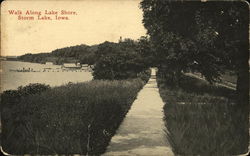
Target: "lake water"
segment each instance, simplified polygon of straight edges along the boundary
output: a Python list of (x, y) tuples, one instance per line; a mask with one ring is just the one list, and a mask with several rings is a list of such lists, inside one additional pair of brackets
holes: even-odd
[[(47, 65), (43, 64), (33, 63), (14, 61), (0, 61), (1, 65), (0, 79), (1, 85), (0, 92), (11, 89), (15, 89), (20, 86), (24, 86), (29, 84), (30, 83), (40, 83), (47, 84), (53, 87), (54, 86), (58, 86), (72, 82), (72, 83), (81, 82), (92, 80), (92, 76), (91, 72), (87, 71), (65, 71), (61, 70), (61, 66), (59, 65)], [(29, 69), (29, 68), (37, 72), (22, 72), (10, 71), (12, 70), (16, 70)], [(52, 68), (49, 70), (44, 70), (44, 68)]]

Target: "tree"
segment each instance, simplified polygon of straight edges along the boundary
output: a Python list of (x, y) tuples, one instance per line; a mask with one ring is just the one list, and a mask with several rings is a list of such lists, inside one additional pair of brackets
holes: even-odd
[(248, 49), (248, 25), (249, 14), (247, 2), (229, 2), (225, 1), (217, 2), (207, 2), (205, 3), (196, 1), (190, 2), (177, 1), (173, 2), (165, 0), (143, 0), (141, 3), (141, 7), (143, 11), (143, 22), (152, 43), (156, 51), (156, 55), (158, 59), (158, 66), (162, 69), (166, 68), (177, 79), (181, 71), (190, 70), (194, 70), (200, 72), (211, 83), (219, 80), (221, 75), (225, 69), (232, 69), (236, 71), (238, 75), (237, 88), (239, 103), (246, 106), (249, 105), (241, 100), (248, 101), (248, 60), (249, 56)]
[[(239, 131), (245, 138), (249, 138), (248, 132), (249, 104), (249, 66), (248, 62), (249, 56), (249, 42), (248, 38), (249, 16), (249, 8), (247, 3), (242, 1), (208, 1), (204, 3), (203, 2), (195, 1), (190, 2), (178, 1), (172, 2), (168, 0), (143, 0), (141, 3), (141, 7), (143, 11), (143, 22), (155, 50), (159, 69), (164, 70), (172, 75), (173, 78), (178, 80), (181, 71), (190, 70), (194, 70), (200, 72), (208, 81), (212, 83), (219, 80), (221, 75), (225, 69), (234, 70), (237, 74), (237, 85), (236, 89), (237, 95), (237, 101), (239, 106), (236, 112), (241, 115), (243, 124), (246, 127), (240, 127)], [(248, 143), (248, 139), (242, 140), (242, 148), (247, 149)]]
[(96, 61), (94, 67), (94, 71), (93, 73), (94, 79), (107, 79), (111, 80), (116, 79), (122, 79), (133, 78), (137, 77), (137, 74), (142, 71), (146, 69), (141, 56), (138, 51), (138, 43), (134, 41), (129, 39), (126, 39), (118, 43), (106, 42), (105, 42), (99, 45), (98, 49), (96, 52)]
[(138, 52), (140, 55), (142, 59), (143, 60), (141, 60), (146, 67), (149, 67), (156, 66), (156, 54), (153, 47), (152, 48), (152, 44), (148, 36), (142, 36), (138, 41), (138, 49), (137, 47)]

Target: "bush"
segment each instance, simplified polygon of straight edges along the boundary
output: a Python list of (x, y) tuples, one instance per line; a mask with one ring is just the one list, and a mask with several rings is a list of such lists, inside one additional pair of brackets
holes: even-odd
[(21, 97), (23, 97), (34, 94), (39, 94), (46, 90), (50, 89), (50, 86), (48, 85), (36, 83), (32, 83), (24, 87), (22, 86), (18, 87), (18, 89), (16, 90), (8, 90), (4, 91), (1, 95), (1, 105), (5, 104), (6, 107), (9, 107), (14, 105), (18, 103)]
[(117, 80), (121, 80), (131, 78), (136, 78), (138, 73), (148, 68), (144, 65), (143, 59), (138, 50), (137, 49), (137, 43), (131, 40), (126, 40), (124, 41), (119, 43), (115, 43), (105, 42), (104, 43), (99, 45), (98, 49), (96, 52), (96, 57), (98, 58), (95, 63), (93, 71), (93, 75), (94, 79), (98, 79)]
[(25, 95), (38, 94), (51, 88), (50, 87), (49, 85), (48, 85), (36, 83), (32, 83), (34, 84), (30, 84), (28, 85), (23, 87), (23, 86), (18, 87), (18, 91), (22, 94), (20, 95)]
[[(138, 92), (143, 86), (145, 83), (140, 79), (129, 79), (131, 80), (113, 81), (94, 80), (86, 83), (70, 84), (63, 86), (53, 88), (40, 93), (26, 96), (22, 96), (15, 106), (10, 109), (3, 108), (2, 114), (4, 118), (3, 119), (2, 139), (3, 141), (2, 146), (5, 152), (13, 154), (66, 154), (99, 155), (104, 152), (111, 138), (120, 124), (136, 97)], [(11, 116), (7, 120), (6, 116), (10, 116)]]
[(147, 83), (151, 75), (151, 70), (149, 69), (144, 71), (143, 71), (137, 74), (137, 77), (144, 81), (146, 83)]

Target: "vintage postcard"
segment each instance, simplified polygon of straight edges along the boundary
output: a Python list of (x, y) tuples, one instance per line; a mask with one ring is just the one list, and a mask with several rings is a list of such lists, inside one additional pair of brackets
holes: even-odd
[(0, 74), (1, 131), (1, 152), (6, 155), (46, 155), (127, 156), (212, 156), (247, 155), (249, 150), (249, 4), (245, 1), (230, 1), (198, 0), (194, 1), (170, 0), (38, 0), (6, 0), (1, 3), (1, 41)]

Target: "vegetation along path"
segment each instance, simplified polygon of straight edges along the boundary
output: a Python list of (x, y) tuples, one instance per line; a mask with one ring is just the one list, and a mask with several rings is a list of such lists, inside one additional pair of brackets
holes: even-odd
[(162, 108), (164, 104), (159, 94), (157, 85), (155, 77), (155, 70), (153, 67), (151, 70), (151, 78), (138, 95), (126, 117), (123, 122), (118, 129), (116, 135), (112, 139), (106, 151), (105, 156), (130, 155), (139, 155), (147, 156), (145, 155), (169, 156), (173, 155), (164, 133), (165, 129), (163, 118), (163, 108)]

